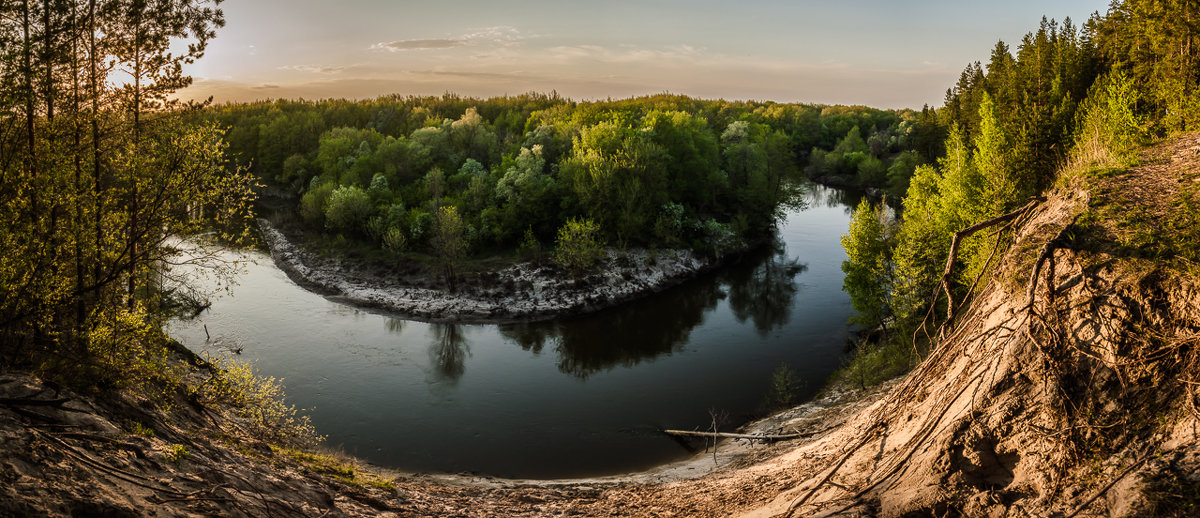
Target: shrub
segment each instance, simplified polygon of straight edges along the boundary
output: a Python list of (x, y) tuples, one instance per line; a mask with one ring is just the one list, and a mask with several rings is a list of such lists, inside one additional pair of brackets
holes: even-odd
[(316, 432), (307, 416), (300, 415), (295, 407), (285, 403), (282, 381), (272, 377), (258, 377), (250, 365), (225, 358), (214, 360), (214, 375), (196, 390), (196, 395), (203, 401), (231, 405), (239, 417), (246, 419), (246, 430), (257, 438), (297, 447), (311, 447), (323, 440)]
[(401, 254), (407, 250), (408, 242), (406, 237), (401, 229), (397, 227), (391, 227), (383, 234), (382, 243), (384, 249), (395, 254)]
[(164, 458), (171, 463), (178, 463), (186, 459), (189, 455), (187, 448), (181, 444), (173, 444), (165, 448), (164, 452)]
[(130, 426), (130, 432), (136, 435), (144, 437), (151, 438), (155, 437), (155, 432), (153, 429), (148, 427), (137, 421), (133, 421)]
[(543, 255), (542, 245), (538, 240), (531, 227), (527, 227), (522, 241), (518, 248), (519, 255), (526, 260), (536, 262), (541, 262)]
[(798, 400), (803, 386), (803, 381), (790, 366), (782, 362), (771, 375), (767, 404), (772, 409), (779, 409), (792, 407)]
[(310, 188), (301, 198), (300, 209), (301, 215), (305, 222), (314, 225), (323, 225), (325, 218), (325, 209), (329, 198), (335, 187), (332, 183), (326, 183), (322, 184), (318, 183)]
[(372, 206), (368, 194), (360, 188), (355, 186), (342, 186), (333, 190), (329, 197), (325, 213), (326, 227), (332, 230), (349, 231), (355, 232), (363, 230), (367, 219), (372, 214)]
[(598, 261), (602, 254), (602, 243), (599, 238), (599, 226), (593, 221), (589, 219), (577, 219), (571, 218), (558, 230), (554, 260), (576, 276), (593, 267)]

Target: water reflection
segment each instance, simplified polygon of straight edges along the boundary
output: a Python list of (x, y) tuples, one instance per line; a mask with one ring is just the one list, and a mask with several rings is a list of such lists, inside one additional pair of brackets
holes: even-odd
[(503, 337), (537, 355), (550, 346), (558, 356), (557, 367), (562, 372), (583, 379), (595, 373), (618, 367), (629, 367), (644, 361), (675, 352), (687, 344), (692, 330), (705, 322), (706, 315), (716, 309), (719, 302), (727, 299), (738, 322), (751, 321), (761, 337), (788, 323), (793, 300), (798, 290), (796, 277), (806, 270), (807, 266), (788, 256), (782, 243), (776, 242), (766, 250), (750, 255), (739, 264), (726, 269), (721, 275), (697, 280), (675, 288), (659, 296), (639, 300), (591, 315), (559, 321), (504, 325), (498, 328)]
[(530, 352), (539, 353), (551, 343), (559, 358), (557, 365), (560, 371), (583, 379), (595, 373), (618, 366), (632, 366), (644, 360), (671, 353), (687, 343), (691, 330), (703, 323), (705, 313), (715, 307), (718, 301), (726, 296), (717, 282), (696, 282), (677, 288), (662, 300), (643, 299), (625, 305), (578, 318), (545, 323), (513, 324), (499, 327), (501, 335)]
[[(170, 334), (195, 351), (216, 353), (222, 344), (209, 342), (205, 330), (246, 345), (242, 359), (256, 362), (266, 375), (287, 379), (289, 404), (312, 409), (313, 424), (334, 443), (375, 463), (408, 471), (468, 471), (514, 477), (580, 477), (634, 471), (681, 458), (685, 453), (664, 436), (629, 432), (663, 427), (685, 429), (709, 427), (708, 409), (723, 408), (740, 417), (761, 403), (773, 368), (786, 362), (803, 380), (822, 380), (841, 364), (851, 308), (841, 287), (843, 252), (837, 241), (848, 225), (844, 206), (826, 208), (822, 189), (810, 189), (807, 212), (789, 212), (778, 233), (787, 246), (762, 250), (682, 286), (593, 315), (522, 326), (471, 325), (457, 326), (388, 318), (375, 312), (350, 308), (294, 285), (266, 256), (256, 255), (234, 296), (217, 299), (200, 321), (171, 320)], [(789, 316), (771, 306), (791, 307)]]
[(796, 186), (795, 198), (801, 201), (801, 206), (807, 207), (842, 208), (846, 214), (850, 214), (862, 198), (862, 194), (849, 190), (830, 189), (813, 183), (804, 182)]
[(769, 256), (763, 260), (756, 261), (756, 266), (732, 270), (724, 281), (729, 287), (729, 302), (733, 313), (739, 322), (751, 320), (758, 334), (764, 338), (773, 330), (786, 324), (791, 316), (791, 305), (798, 289), (796, 276), (808, 269), (807, 265), (789, 257), (783, 244), (777, 241), (764, 253)]
[(430, 324), (430, 333), (433, 337), (429, 350), (430, 359), (439, 377), (450, 382), (456, 382), (465, 372), (465, 359), (470, 356), (470, 348), (463, 331), (463, 326), (455, 324)]
[(408, 321), (398, 318), (387, 318), (384, 320), (386, 329), (391, 333), (398, 334), (402, 333)]

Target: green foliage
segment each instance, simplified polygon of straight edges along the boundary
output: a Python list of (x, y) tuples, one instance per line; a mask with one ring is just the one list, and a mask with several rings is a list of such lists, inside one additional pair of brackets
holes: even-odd
[(573, 276), (578, 276), (594, 267), (603, 254), (603, 245), (599, 237), (600, 227), (594, 222), (588, 219), (573, 219), (569, 220), (558, 230), (554, 255), (554, 260), (569, 271)]
[(372, 206), (378, 207), (383, 206), (390, 205), (392, 201), (392, 193), (386, 176), (381, 173), (376, 173), (372, 178), (367, 193)]
[(902, 340), (893, 339), (882, 343), (860, 343), (835, 377), (859, 389), (864, 390), (901, 375), (913, 368), (916, 359), (913, 355), (911, 345)]
[(328, 476), (357, 488), (373, 487), (387, 491), (396, 491), (395, 481), (384, 478), (357, 465), (352, 460), (329, 455), (318, 454), (290, 448), (281, 448), (272, 446), (272, 451), (298, 462), (313, 472), (322, 475)]
[[(481, 100), (457, 97), (390, 97), (366, 101), (276, 102), (218, 106), (202, 115), (232, 129), (227, 137), (231, 147), (265, 180), (288, 184), (302, 196), (300, 210), (306, 224), (318, 231), (338, 232), (325, 222), (328, 198), (336, 188), (352, 186), (367, 189), (374, 210), (348, 238), (366, 237), (380, 246), (391, 226), (404, 229), (410, 252), (431, 251), (426, 226), (410, 217), (401, 223), (383, 213), (389, 201), (434, 214), (440, 205), (456, 205), (476, 251), (501, 254), (520, 246), (527, 228), (539, 236), (552, 236), (571, 216), (592, 219), (601, 227), (604, 239), (619, 246), (675, 247), (692, 245), (714, 250), (701, 222), (711, 219), (736, 233), (730, 243), (760, 243), (768, 240), (786, 194), (785, 178), (798, 167), (796, 150), (831, 149), (842, 141), (855, 151), (830, 162), (853, 179), (861, 162), (867, 161), (865, 179), (883, 185), (889, 154), (903, 149), (919, 118), (913, 111), (886, 111), (867, 108), (701, 100), (666, 95), (615, 101), (572, 103), (554, 96), (528, 95)], [(684, 216), (664, 215), (663, 206), (682, 206)]]
[(1119, 168), (1130, 165), (1135, 151), (1142, 143), (1145, 137), (1141, 119), (1134, 111), (1140, 96), (1129, 77), (1118, 69), (1098, 79), (1091, 89), (1080, 110), (1080, 117), (1076, 124), (1078, 131), (1075, 140), (1071, 167), (1077, 169), (1099, 167)]
[(308, 161), (303, 154), (293, 154), (284, 161), (281, 167), (281, 172), (276, 178), (279, 182), (292, 185), (294, 187), (305, 185), (311, 177)]
[(1157, 127), (1159, 135), (1174, 131), (1194, 131), (1200, 126), (1200, 46), (1193, 44), (1196, 32), (1196, 5), (1186, 0), (1123, 0), (1113, 5), (1104, 15), (1097, 15), (1089, 22), (1093, 44), (1103, 63), (1112, 70), (1127, 75), (1130, 81), (1145, 96), (1137, 106), (1141, 114), (1150, 116), (1148, 123)]
[[(935, 115), (949, 131), (935, 166), (921, 164), (938, 156), (928, 151), (921, 156), (899, 154), (889, 169), (888, 182), (896, 190), (904, 186), (906, 171), (911, 168), (901, 225), (892, 252), (892, 309), (901, 324), (911, 325), (923, 316), (946, 259), (952, 233), (1013, 209), (1034, 193), (1049, 186), (1065, 161), (1069, 172), (1111, 171), (1128, 166), (1149, 134), (1200, 127), (1199, 63), (1186, 29), (1196, 10), (1194, 6), (1146, 0), (1116, 1), (1106, 14), (1094, 16), (1081, 34), (1068, 18), (1061, 24), (1044, 18), (1037, 30), (1026, 35), (1014, 54), (1004, 42), (997, 43), (985, 68), (979, 61), (967, 66)], [(1136, 209), (1123, 214), (1125, 230), (1117, 236), (1129, 250), (1188, 263), (1197, 245), (1194, 199), (1186, 188), (1170, 217), (1144, 217)], [(986, 280), (990, 250), (999, 243), (981, 234), (965, 239), (958, 254), (961, 263), (949, 287), (961, 294), (976, 277)], [(808, 174), (832, 174), (853, 160), (861, 145), (852, 130), (829, 152), (812, 152)], [(896, 135), (901, 149), (932, 150), (930, 125), (911, 125)], [(866, 145), (873, 156), (881, 149), (898, 149), (872, 131)], [(859, 286), (869, 285), (858, 281), (857, 265), (847, 270), (847, 282)], [(929, 109), (909, 120), (917, 124), (930, 117)], [(877, 291), (855, 298), (882, 300)]]
[(887, 182), (887, 191), (898, 198), (902, 197), (908, 189), (910, 181), (915, 172), (917, 166), (920, 165), (918, 152), (913, 151), (904, 151), (898, 155), (888, 167), (886, 172)]
[(358, 232), (365, 231), (367, 219), (373, 212), (371, 200), (367, 192), (357, 186), (342, 186), (333, 190), (329, 196), (325, 211), (325, 223), (327, 228), (335, 231)]
[(189, 452), (185, 446), (181, 444), (171, 444), (164, 449), (163, 453), (164, 459), (169, 462), (177, 464), (183, 461), (189, 456)]
[(441, 264), (445, 273), (445, 279), (453, 289), (455, 277), (455, 268), (465, 255), (467, 247), (467, 243), (464, 234), (464, 226), (456, 207), (452, 206), (439, 207), (434, 223), (434, 230), (432, 243), (436, 256)]
[(422, 244), (429, 240), (434, 223), (434, 216), (428, 212), (413, 208), (409, 210), (407, 217), (409, 222), (408, 239), (409, 245)]
[(132, 308), (116, 307), (93, 315), (92, 326), (80, 337), (87, 348), (77, 356), (85, 361), (73, 359), (64, 364), (60, 359), (47, 360), (36, 370), (47, 377), (56, 378), (83, 391), (102, 390), (118, 390), (140, 395), (167, 406), (174, 400), (172, 394), (182, 388), (186, 367), (171, 360), (172, 354), (167, 344), (168, 339), (156, 324), (157, 318), (139, 304)]
[[(940, 136), (944, 131), (933, 110), (927, 108), (923, 112), (903, 111), (890, 120), (875, 122), (868, 119), (861, 121), (870, 124), (862, 129), (857, 125), (852, 126), (829, 148), (814, 147), (810, 152), (804, 172), (810, 177), (837, 185), (841, 185), (887, 189), (893, 194), (902, 195), (917, 164), (935, 159), (940, 150), (940, 140), (930, 144), (931, 140)], [(863, 139), (863, 133), (869, 134), (869, 138)]]
[(653, 231), (657, 241), (662, 243), (667, 247), (671, 248), (679, 246), (683, 241), (684, 221), (685, 208), (682, 204), (674, 203), (667, 203), (662, 206), (662, 209), (655, 222)]
[(541, 243), (537, 238), (531, 227), (526, 229), (521, 243), (518, 248), (518, 252), (521, 257), (528, 261), (541, 262), (543, 258), (543, 248)]
[(332, 183), (324, 183), (311, 188), (301, 197), (300, 206), (301, 218), (310, 224), (324, 226), (326, 209), (328, 201), (332, 193), (336, 186)]
[(767, 399), (767, 406), (772, 409), (781, 409), (793, 407), (799, 400), (805, 383), (792, 368), (785, 363), (781, 363), (771, 374), (770, 383)]
[(895, 316), (902, 321), (919, 320), (923, 315), (934, 285), (941, 273), (941, 260), (948, 254), (951, 231), (941, 203), (941, 188), (942, 178), (933, 166), (921, 166), (916, 169), (907, 194), (903, 201), (905, 217), (900, 227), (896, 247), (893, 252), (894, 268), (893, 290), (891, 294)]
[(136, 435), (148, 438), (152, 438), (156, 435), (153, 429), (148, 427), (137, 421), (132, 421), (130, 424), (130, 432)]
[(832, 153), (841, 155), (857, 153), (865, 153), (869, 150), (865, 141), (864, 141), (859, 127), (855, 126), (848, 131), (841, 141), (833, 148)]
[(864, 198), (852, 215), (848, 234), (842, 236), (841, 243), (847, 254), (848, 259), (842, 263), (842, 271), (846, 274), (843, 283), (843, 288), (849, 295), (857, 315), (851, 320), (861, 325), (870, 327), (885, 326), (888, 318), (892, 313), (891, 304), (892, 280), (893, 273), (891, 256), (895, 230), (889, 209), (882, 203), (874, 206)]
[(714, 256), (720, 256), (729, 251), (738, 248), (739, 244), (735, 233), (728, 224), (721, 223), (715, 220), (709, 219), (699, 224), (699, 242), (693, 246), (698, 251)]
[(195, 391), (200, 401), (232, 406), (244, 421), (245, 428), (252, 436), (279, 444), (300, 447), (313, 447), (321, 441), (307, 416), (300, 415), (294, 407), (285, 403), (283, 381), (272, 377), (259, 377), (250, 365), (227, 358), (220, 358), (209, 361), (216, 367), (211, 377)]
[(408, 240), (404, 233), (400, 228), (394, 226), (387, 229), (383, 235), (382, 240), (382, 245), (385, 250), (394, 254), (402, 254), (408, 249)]
[(887, 168), (882, 160), (873, 156), (867, 156), (858, 163), (857, 170), (857, 180), (860, 185), (887, 185), (888, 181)]

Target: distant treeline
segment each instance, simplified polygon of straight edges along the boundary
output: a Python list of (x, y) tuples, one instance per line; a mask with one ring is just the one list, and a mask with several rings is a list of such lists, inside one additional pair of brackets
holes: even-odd
[(552, 243), (558, 230), (571, 219), (592, 220), (606, 242), (619, 246), (687, 247), (711, 253), (768, 238), (786, 189), (785, 179), (811, 161), (810, 173), (829, 182), (903, 190), (915, 167), (939, 155), (944, 132), (933, 111), (890, 111), (859, 107), (698, 100), (672, 94), (613, 101), (575, 102), (552, 95), (530, 94), (487, 99), (391, 96), (367, 101), (282, 101), (216, 106), (204, 115), (227, 129), (230, 156), (265, 180), (299, 194), (299, 211), (310, 228), (371, 241), (394, 251), (434, 250), (439, 216), (448, 208), (461, 220), (464, 243), (477, 253), (508, 249), (524, 244)]

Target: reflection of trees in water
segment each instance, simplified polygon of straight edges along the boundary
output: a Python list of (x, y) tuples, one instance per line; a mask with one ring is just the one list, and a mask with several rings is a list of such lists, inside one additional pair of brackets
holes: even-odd
[(387, 331), (398, 334), (403, 332), (403, 330), (407, 323), (407, 321), (399, 318), (387, 318), (385, 321), (385, 327)]
[(636, 301), (591, 315), (567, 320), (499, 326), (500, 334), (536, 355), (550, 345), (558, 355), (559, 371), (581, 378), (618, 366), (629, 367), (664, 354), (670, 354), (688, 343), (691, 331), (704, 322), (705, 314), (714, 309), (727, 294), (732, 312), (739, 322), (751, 321), (761, 336), (789, 322), (793, 300), (798, 289), (795, 277), (808, 267), (788, 257), (782, 244), (776, 242), (771, 248), (727, 269), (721, 277), (698, 280), (659, 295)]
[(451, 381), (456, 381), (465, 373), (465, 360), (470, 354), (470, 349), (461, 325), (451, 324), (430, 324), (430, 331), (434, 338), (430, 346), (429, 351), (431, 362), (439, 376)]
[(752, 268), (742, 267), (730, 269), (725, 276), (725, 281), (729, 287), (729, 302), (732, 312), (739, 322), (752, 321), (760, 336), (765, 337), (771, 331), (786, 324), (790, 318), (793, 300), (798, 289), (795, 277), (807, 269), (807, 265), (801, 263), (795, 259), (789, 258), (782, 243), (776, 241), (772, 245), (765, 258), (757, 262)]
[(687, 343), (692, 329), (704, 322), (704, 314), (713, 308), (724, 295), (717, 282), (706, 280), (692, 283), (662, 295), (636, 301), (591, 315), (563, 321), (508, 325), (499, 327), (501, 334), (525, 349), (538, 354), (548, 344), (552, 343), (559, 357), (558, 365), (559, 371), (581, 378), (618, 366), (628, 367), (664, 354), (670, 354)]
[(808, 209), (811, 205), (811, 200), (808, 194), (811, 190), (811, 186), (816, 185), (809, 182), (803, 182), (791, 181), (781, 183), (779, 197), (780, 201), (776, 211), (777, 220), (782, 220), (790, 212), (801, 212)]
[(843, 208), (849, 215), (860, 201), (862, 195), (849, 189), (835, 189), (812, 182), (801, 182), (794, 186), (794, 193), (793, 197), (799, 201), (801, 207)]

